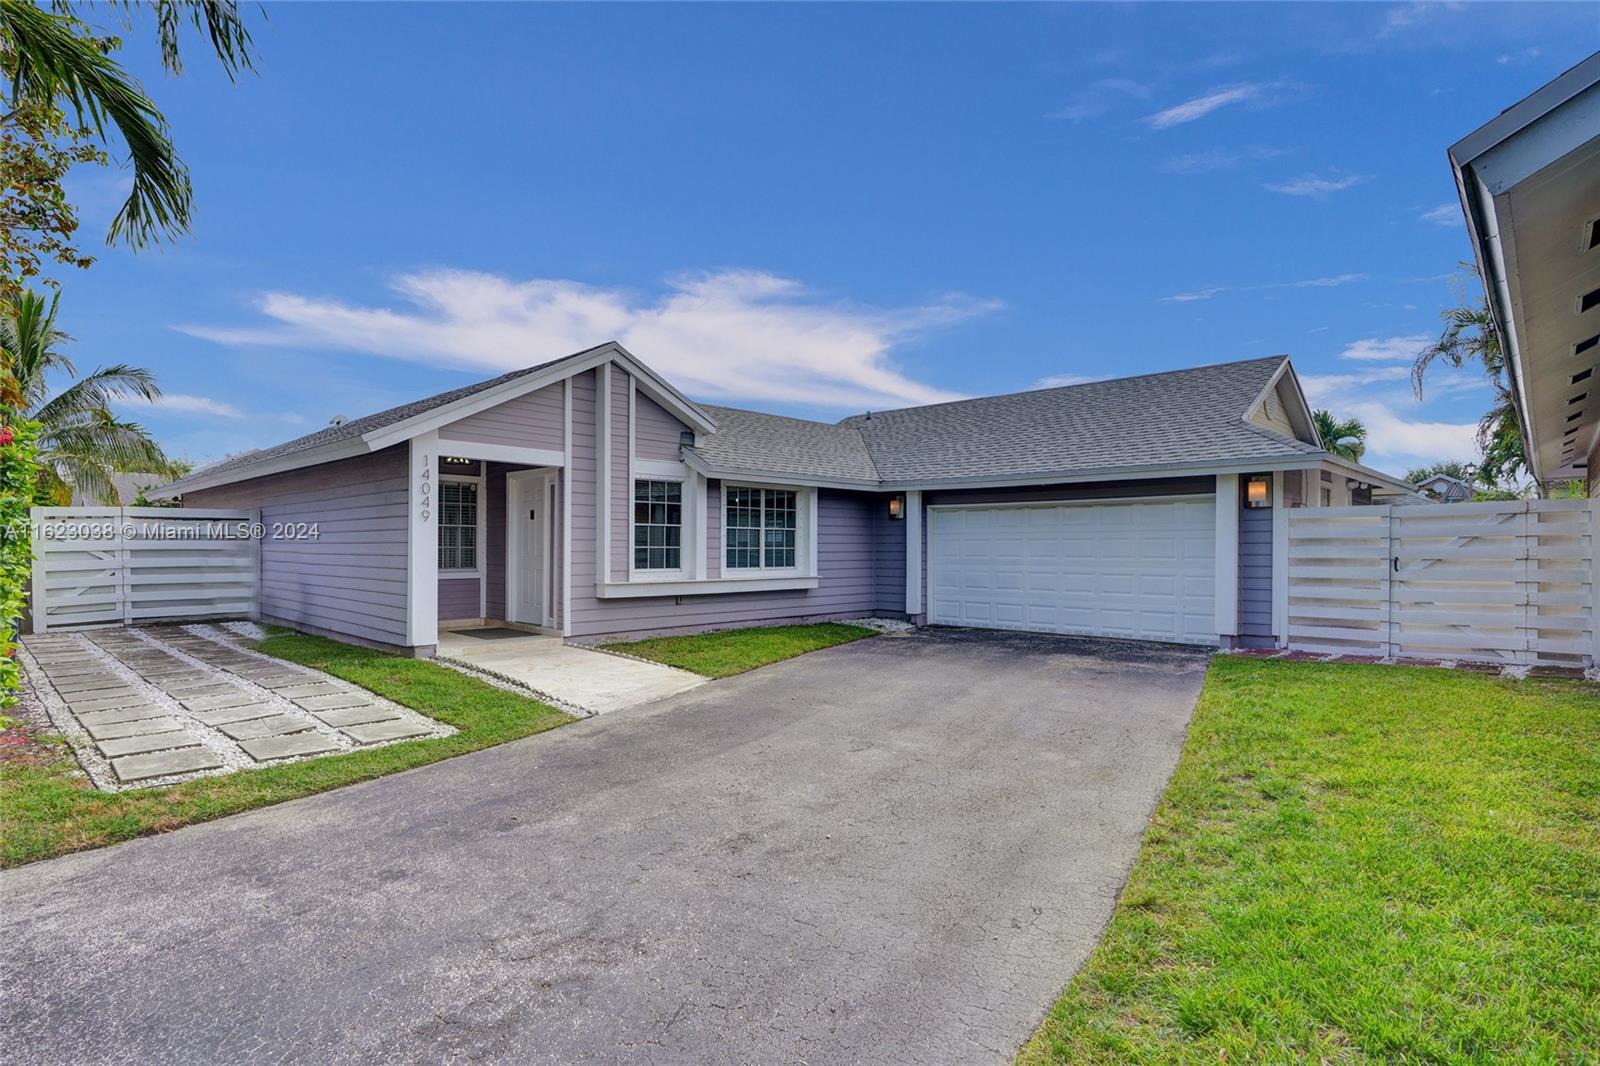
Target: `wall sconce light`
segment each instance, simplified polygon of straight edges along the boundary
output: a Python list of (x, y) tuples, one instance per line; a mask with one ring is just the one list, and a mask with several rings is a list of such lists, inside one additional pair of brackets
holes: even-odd
[(1268, 475), (1253, 475), (1247, 478), (1246, 484), (1245, 507), (1249, 509), (1271, 508), (1271, 490), (1270, 479)]
[(888, 515), (891, 520), (903, 520), (905, 516), (905, 497), (902, 495), (894, 495), (889, 498), (888, 503)]

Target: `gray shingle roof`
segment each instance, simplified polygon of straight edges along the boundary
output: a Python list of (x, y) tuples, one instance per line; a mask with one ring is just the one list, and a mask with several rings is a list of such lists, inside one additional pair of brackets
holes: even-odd
[(1321, 449), (1253, 426), (1243, 419), (1286, 357), (1273, 357), (897, 410), (852, 417), (844, 422), (859, 429), (882, 479), (895, 482), (983, 476), (1029, 475), (1133, 466), (1167, 466), (1198, 461), (1285, 457), (1318, 453)]
[(702, 405), (717, 424), (716, 433), (700, 436), (694, 451), (715, 469), (749, 469), (811, 477), (821, 477), (876, 482), (880, 479), (860, 432), (850, 423), (830, 424), (732, 408)]
[(835, 425), (724, 408), (709, 408), (719, 427), (715, 434), (702, 436), (695, 450), (715, 469), (738, 468), (788, 474), (902, 482), (994, 476), (1027, 476), (1140, 466), (1161, 467), (1200, 461), (1288, 457), (1320, 453), (1320, 448), (1251, 425), (1243, 419), (1286, 357), (1275, 357), (853, 416)]

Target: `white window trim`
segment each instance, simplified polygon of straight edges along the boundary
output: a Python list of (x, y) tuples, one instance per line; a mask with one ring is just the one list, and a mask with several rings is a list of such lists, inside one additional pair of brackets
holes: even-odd
[[(694, 493), (688, 477), (682, 474), (668, 475), (639, 469), (630, 477), (628, 497), (629, 506), (628, 539), (627, 545), (630, 583), (643, 583), (684, 581), (690, 577), (692, 552), (700, 549), (693, 534), (696, 525), (694, 513)], [(647, 569), (638, 567), (635, 560), (636, 534), (637, 523), (635, 494), (638, 481), (658, 481), (674, 483), (680, 485), (680, 507), (679, 566), (675, 568)]]
[[(487, 504), (484, 479), (481, 475), (445, 474), (439, 476), (437, 484), (454, 483), (469, 483), (477, 487), (475, 514), (476, 523), (475, 542), (475, 566), (471, 568), (438, 568), (439, 579), (483, 578), (485, 571), (485, 541)], [(443, 528), (442, 520), (436, 525), (435, 538), (435, 549), (437, 555), (439, 531)], [(442, 492), (439, 506), (442, 515)]]
[[(719, 561), (723, 580), (752, 580), (800, 577), (816, 577), (816, 533), (817, 491), (815, 487), (765, 483), (723, 481), (720, 490), (721, 513), (721, 557)], [(796, 494), (795, 565), (791, 567), (731, 567), (727, 565), (728, 537), (728, 518), (730, 489), (757, 489), (791, 491)], [(761, 548), (764, 560), (764, 543)]]

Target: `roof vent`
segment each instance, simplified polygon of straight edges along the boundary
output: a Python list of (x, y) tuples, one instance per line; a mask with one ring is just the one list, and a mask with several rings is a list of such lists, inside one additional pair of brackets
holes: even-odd
[(331, 427), (337, 427), (345, 424), (348, 420), (346, 416), (340, 415), (336, 415), (329, 419), (328, 426)]

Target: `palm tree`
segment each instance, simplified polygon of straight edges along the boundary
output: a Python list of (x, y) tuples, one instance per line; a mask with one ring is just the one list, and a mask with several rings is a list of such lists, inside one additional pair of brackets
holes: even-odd
[(1320, 409), (1313, 413), (1314, 421), (1325, 449), (1344, 458), (1358, 462), (1364, 453), (1367, 430), (1359, 419), (1353, 418), (1342, 420), (1336, 419), (1328, 410)]
[[(1477, 443), (1484, 456), (1477, 469), (1480, 479), (1492, 485), (1514, 480), (1527, 466), (1519, 415), (1514, 396), (1505, 381), (1505, 360), (1485, 296), (1474, 303), (1466, 303), (1441, 313), (1445, 324), (1438, 341), (1424, 349), (1417, 357), (1412, 368), (1412, 380), (1417, 397), (1422, 398), (1425, 372), (1437, 361), (1458, 369), (1471, 363), (1480, 364), (1494, 391), (1494, 401), (1477, 426)], [(1476, 265), (1468, 263), (1463, 265), (1477, 277)]]
[[(187, 168), (176, 154), (165, 119), (138, 83), (109, 53), (114, 44), (73, 15), (71, 2), (58, 2), (47, 11), (29, 0), (0, 0), (0, 74), (4, 75), (5, 96), (0, 96), (0, 130), (8, 126), (25, 107), (61, 108), (105, 143), (113, 127), (126, 146), (133, 173), (131, 193), (112, 222), (107, 240), (140, 247), (156, 239), (185, 232), (190, 223), (192, 192)], [(239, 69), (252, 69), (251, 39), (232, 0), (154, 0), (144, 4), (126, 1), (115, 6), (154, 12), (164, 64), (172, 73), (180, 73), (179, 32), (184, 16), (205, 34), (231, 79)]]
[[(58, 347), (72, 339), (55, 326), (60, 294), (48, 299), (29, 291), (7, 301), (0, 316), (0, 367), (6, 403), (28, 419), (41, 423), (37, 443), (40, 472), (39, 497), (69, 504), (74, 487), (113, 505), (121, 502), (110, 475), (117, 472), (139, 472), (170, 476), (174, 467), (141, 425), (118, 418), (109, 407), (115, 399), (130, 397), (152, 400), (161, 394), (150, 371), (121, 364), (102, 368), (82, 377)], [(76, 380), (55, 395), (49, 395), (50, 379), (64, 374)]]

